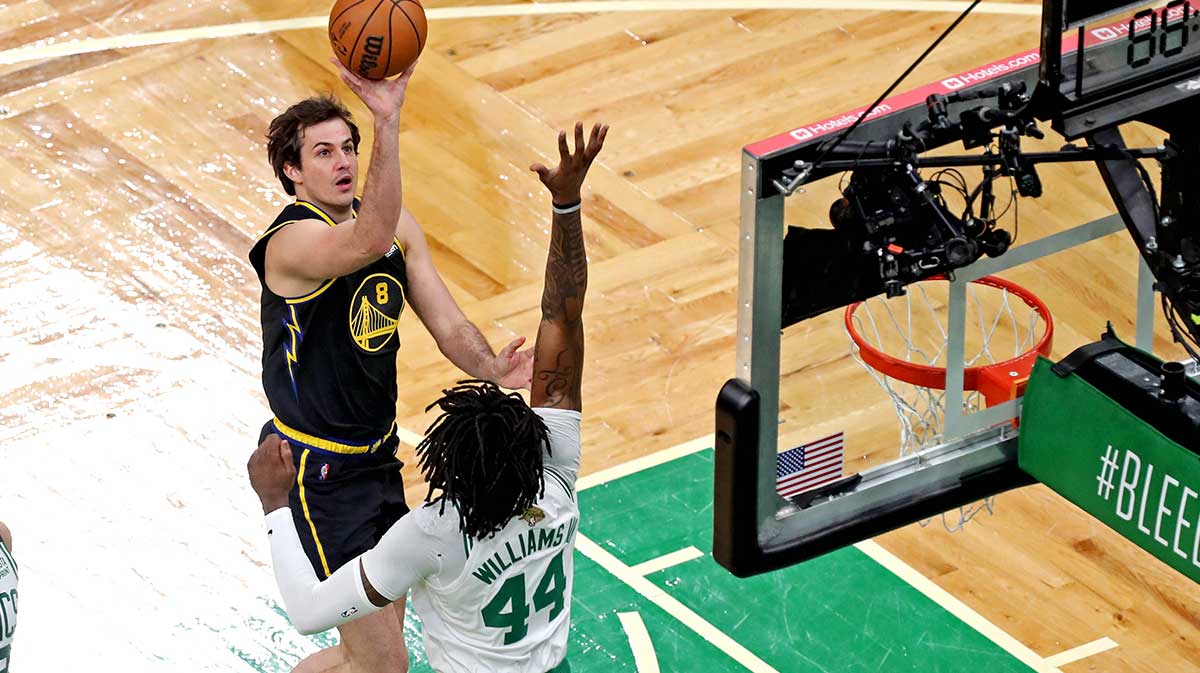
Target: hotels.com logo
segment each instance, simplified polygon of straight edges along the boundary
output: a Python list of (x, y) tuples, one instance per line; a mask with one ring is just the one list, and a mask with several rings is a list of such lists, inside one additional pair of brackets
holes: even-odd
[[(856, 112), (847, 113), (840, 116), (793, 130), (789, 134), (795, 141), (803, 141), (843, 129), (855, 123), (866, 110), (860, 110)], [(869, 120), (879, 115), (888, 113), (893, 111), (893, 107), (888, 103), (884, 102), (867, 114), (865, 118)]]
[[(1165, 8), (1165, 16), (1152, 14), (1133, 19), (1132, 23), (1135, 30), (1139, 32), (1145, 31), (1156, 25), (1164, 26), (1168, 23), (1180, 21), (1186, 18), (1183, 13), (1188, 9), (1178, 2), (1178, 6)], [(1088, 33), (1101, 42), (1106, 42), (1116, 39), (1125, 37), (1130, 34), (1130, 26), (1129, 22), (1125, 22), (1092, 29)]]
[(970, 72), (964, 73), (942, 80), (941, 84), (947, 89), (953, 91), (969, 86), (983, 83), (1014, 71), (1018, 71), (1029, 66), (1036, 64), (1040, 61), (1040, 53), (1035, 50), (1012, 58), (1006, 62), (999, 62), (991, 64)]

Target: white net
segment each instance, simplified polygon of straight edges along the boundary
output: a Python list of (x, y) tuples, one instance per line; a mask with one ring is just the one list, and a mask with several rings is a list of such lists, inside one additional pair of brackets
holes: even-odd
[[(948, 342), (948, 303), (949, 283), (943, 280), (931, 280), (910, 285), (905, 295), (893, 298), (877, 297), (863, 302), (851, 314), (853, 329), (864, 343), (889, 356), (906, 362), (944, 369)], [(964, 342), (964, 367), (984, 366), (1017, 357), (1033, 350), (1047, 327), (1040, 313), (1018, 296), (1003, 288), (977, 283), (967, 285)], [(850, 339), (851, 354), (891, 398), (900, 427), (900, 457), (944, 443), (946, 395), (943, 389), (911, 384), (878, 371), (863, 360), (858, 343)], [(978, 514), (993, 511), (994, 496), (941, 515), (942, 523), (948, 530), (957, 531)], [(963, 400), (963, 414), (972, 413), (985, 405), (982, 395), (976, 391), (966, 391)], [(920, 522), (926, 526), (931, 520)]]

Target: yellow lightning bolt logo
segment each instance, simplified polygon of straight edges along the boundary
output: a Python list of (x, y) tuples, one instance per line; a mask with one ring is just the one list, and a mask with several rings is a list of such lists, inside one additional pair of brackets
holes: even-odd
[(294, 394), (298, 399), (298, 391), (293, 369), (293, 364), (298, 364), (298, 349), (303, 336), (302, 331), (298, 323), (298, 315), (297, 317), (295, 306), (289, 306), (290, 321), (285, 320), (284, 324), (290, 335), (290, 344), (285, 344), (285, 352), (289, 375), (291, 380)]

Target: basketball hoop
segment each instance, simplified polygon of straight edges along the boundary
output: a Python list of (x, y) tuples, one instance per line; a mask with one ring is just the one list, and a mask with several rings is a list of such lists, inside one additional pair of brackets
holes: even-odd
[[(846, 306), (844, 327), (851, 339), (851, 353), (891, 398), (901, 426), (901, 457), (941, 444), (945, 439), (947, 330), (949, 281), (940, 276), (909, 285), (907, 294), (889, 299), (878, 297)], [(1053, 333), (1053, 319), (1046, 305), (1030, 291), (1010, 281), (991, 276), (972, 281), (967, 287), (966, 322), (964, 334), (963, 413), (969, 413), (1020, 397), (1038, 355), (1049, 355)], [(981, 511), (992, 509), (992, 498), (960, 510), (959, 523), (951, 525), (943, 519), (948, 529), (956, 530)]]

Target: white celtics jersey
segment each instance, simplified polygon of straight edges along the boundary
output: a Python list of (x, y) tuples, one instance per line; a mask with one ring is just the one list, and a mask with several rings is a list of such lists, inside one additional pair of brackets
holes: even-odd
[(4, 543), (0, 540), (0, 673), (7, 673), (9, 669), (10, 650), (16, 626), (17, 616), (17, 565)]
[[(457, 514), (448, 517), (456, 525), (438, 536), (455, 536), (467, 556), (462, 572), (441, 584), (433, 578), (412, 588), (412, 605), (421, 619), (426, 650), (432, 668), (440, 673), (545, 673), (561, 662), (566, 651), (573, 582), (573, 553), (580, 512), (574, 495), (580, 455), (579, 412), (541, 408), (535, 410), (547, 424), (552, 455), (545, 460), (545, 496), (489, 540), (467, 540), (457, 528)], [(414, 512), (411, 516), (432, 516), (433, 508)]]

